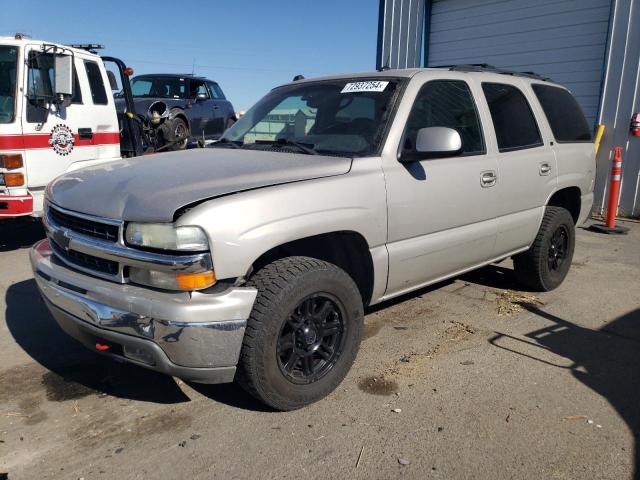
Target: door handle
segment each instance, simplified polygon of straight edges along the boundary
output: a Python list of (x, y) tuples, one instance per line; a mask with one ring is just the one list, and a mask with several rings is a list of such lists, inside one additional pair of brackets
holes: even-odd
[(213, 108), (213, 110), (218, 110), (219, 108), (219, 106), (218, 105), (214, 105)]
[(541, 176), (545, 176), (550, 174), (551, 172), (551, 166), (550, 164), (545, 162), (540, 164), (539, 173)]
[(483, 171), (485, 172), (481, 172), (481, 185), (484, 189), (485, 188), (491, 187), (495, 185), (497, 181), (497, 176), (495, 171)]
[(78, 128), (78, 135), (79, 139), (89, 140), (93, 138), (93, 133), (91, 128)]

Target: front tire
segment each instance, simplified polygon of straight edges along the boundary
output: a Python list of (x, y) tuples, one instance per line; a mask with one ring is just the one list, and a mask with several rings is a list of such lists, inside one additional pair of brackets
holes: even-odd
[[(166, 151), (174, 151), (183, 150), (187, 148), (189, 141), (190, 134), (188, 125), (186, 123), (181, 117), (174, 117), (166, 120), (163, 126), (163, 136), (166, 143), (171, 144), (170, 146), (166, 148)], [(184, 140), (176, 141), (181, 138)]]
[(532, 245), (528, 251), (514, 256), (514, 267), (516, 278), (520, 283), (535, 291), (549, 291), (555, 289), (563, 282), (570, 268), (575, 246), (575, 228), (572, 215), (563, 207), (547, 206), (546, 210), (538, 233)]
[(348, 274), (333, 264), (308, 257), (288, 257), (270, 263), (257, 272), (246, 284), (258, 288), (258, 295), (248, 322), (238, 368), (238, 381), (245, 390), (260, 401), (277, 410), (286, 411), (303, 407), (328, 395), (342, 382), (356, 357), (363, 330), (363, 304), (358, 288)]

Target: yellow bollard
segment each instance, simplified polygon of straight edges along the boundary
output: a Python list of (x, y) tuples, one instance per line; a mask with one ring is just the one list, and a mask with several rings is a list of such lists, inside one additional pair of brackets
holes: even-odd
[(596, 156), (598, 153), (601, 141), (602, 138), (605, 130), (605, 125), (603, 124), (598, 124), (596, 130), (594, 145)]

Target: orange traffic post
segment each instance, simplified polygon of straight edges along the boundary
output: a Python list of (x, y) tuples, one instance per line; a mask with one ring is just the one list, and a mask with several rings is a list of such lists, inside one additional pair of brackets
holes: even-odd
[(614, 234), (626, 234), (629, 230), (624, 227), (616, 226), (616, 217), (619, 198), (622, 170), (622, 147), (617, 146), (614, 149), (610, 182), (609, 196), (606, 223), (605, 225), (597, 224), (590, 228), (601, 233)]

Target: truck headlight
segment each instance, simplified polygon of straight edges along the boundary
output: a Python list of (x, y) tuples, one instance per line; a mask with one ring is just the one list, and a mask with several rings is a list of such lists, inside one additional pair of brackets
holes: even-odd
[(209, 249), (209, 245), (207, 237), (205, 233), (200, 227), (194, 226), (176, 226), (173, 224), (164, 224), (136, 223), (134, 222), (127, 225), (125, 237), (126, 243), (133, 246), (152, 248), (177, 251), (205, 251)]

